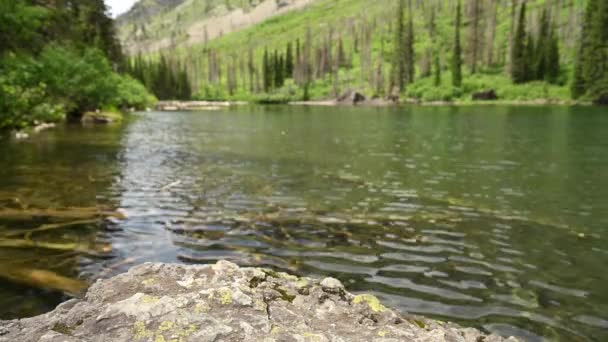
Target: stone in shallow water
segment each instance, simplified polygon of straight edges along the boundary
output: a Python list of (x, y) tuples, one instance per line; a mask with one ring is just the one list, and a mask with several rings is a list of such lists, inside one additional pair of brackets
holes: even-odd
[(384, 307), (376, 297), (369, 295), (353, 295), (345, 291), (343, 285), (337, 279), (327, 278), (321, 281), (301, 278), (264, 269), (240, 268), (234, 264), (223, 261), (214, 265), (196, 266), (165, 264), (144, 264), (133, 268), (129, 272), (110, 279), (96, 282), (90, 289), (85, 299), (68, 301), (49, 314), (27, 319), (0, 322), (0, 341), (38, 341), (42, 342), (103, 341), (168, 342), (211, 341), (362, 341), (412, 341), (416, 342), (449, 341), (474, 342), (485, 336), (485, 341), (510, 341), (497, 336), (487, 337), (474, 328), (463, 329), (455, 325), (402, 314)]

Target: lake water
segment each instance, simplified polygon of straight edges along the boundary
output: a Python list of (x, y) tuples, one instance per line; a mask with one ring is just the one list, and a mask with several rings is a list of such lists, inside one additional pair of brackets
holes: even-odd
[[(44, 270), (89, 282), (121, 272), (136, 264), (148, 261), (210, 263), (224, 258), (242, 265), (263, 266), (307, 276), (335, 276), (354, 292), (371, 292), (398, 309), (534, 341), (544, 339), (562, 341), (608, 341), (608, 116), (601, 108), (471, 106), (467, 107), (340, 108), (291, 106), (253, 107), (244, 106), (204, 112), (136, 114), (123, 125), (112, 127), (65, 126), (22, 141), (0, 139), (0, 247), (0, 275), (21, 268)], [(27, 287), (0, 277), (0, 318), (31, 316), (51, 309), (66, 297), (60, 293)], [(93, 221), (39, 216), (22, 218), (1, 213), (32, 210), (92, 207), (122, 210), (128, 218)], [(15, 239), (55, 244), (53, 248), (12, 248)], [(67, 227), (50, 229), (48, 224), (71, 222)], [(46, 228), (25, 234), (41, 226)]]

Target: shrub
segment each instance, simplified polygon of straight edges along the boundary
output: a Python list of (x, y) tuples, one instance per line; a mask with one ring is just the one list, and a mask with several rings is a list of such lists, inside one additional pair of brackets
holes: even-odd
[(31, 125), (36, 121), (55, 121), (62, 120), (66, 113), (79, 117), (85, 112), (103, 108), (105, 106), (112, 106), (118, 108), (144, 108), (152, 105), (156, 100), (137, 80), (115, 73), (103, 53), (96, 49), (88, 49), (81, 53), (74, 49), (51, 45), (46, 47), (36, 59), (26, 56), (8, 55), (0, 60), (0, 129), (22, 128)]
[(62, 120), (64, 116), (62, 106), (48, 101), (45, 83), (34, 83), (32, 77), (35, 66), (33, 60), (25, 57), (10, 56), (0, 60), (0, 130), (9, 129), (19, 129), (31, 125), (36, 121), (54, 122)]

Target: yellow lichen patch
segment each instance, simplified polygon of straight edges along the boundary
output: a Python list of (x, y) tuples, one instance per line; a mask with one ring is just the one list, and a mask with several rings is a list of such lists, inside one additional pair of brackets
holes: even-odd
[(280, 278), (292, 281), (297, 281), (298, 279), (298, 277), (282, 272), (278, 273), (278, 274)]
[(209, 311), (210, 309), (209, 305), (206, 303), (202, 302), (196, 304), (193, 311), (194, 311), (195, 314), (199, 314), (204, 313)]
[(170, 330), (174, 327), (174, 323), (170, 321), (162, 321), (158, 329), (160, 331), (166, 331)]
[(317, 342), (321, 341), (323, 336), (318, 334), (307, 332), (302, 334), (304, 337), (309, 339), (310, 341)]
[(369, 294), (361, 294), (363, 295), (358, 295), (354, 298), (353, 303), (355, 304), (359, 304), (364, 302), (367, 303), (371, 310), (375, 312), (382, 312), (386, 310), (386, 309), (380, 302), (377, 297), (374, 296)]
[(379, 331), (378, 332), (378, 336), (383, 337), (384, 337), (390, 333), (388, 330), (383, 329)]
[(182, 337), (188, 337), (197, 331), (197, 326), (193, 324), (191, 324), (186, 328), (184, 328), (177, 331), (177, 334)]
[(151, 285), (155, 283), (155, 280), (152, 278), (148, 278), (150, 279), (147, 279), (143, 281), (142, 282), (143, 285), (147, 286)]
[(296, 283), (296, 287), (301, 288), (307, 287), (309, 284), (308, 280), (301, 278), (303, 279), (298, 279)]
[(158, 302), (160, 299), (161, 298), (149, 295), (145, 295), (141, 298), (140, 302), (144, 304), (152, 304)]
[(267, 305), (266, 303), (260, 300), (255, 300), (253, 306), (254, 309), (258, 311), (266, 311)]
[(232, 304), (232, 292), (230, 289), (226, 288), (221, 288), (217, 291), (219, 295), (219, 300), (222, 305)]
[(275, 326), (274, 326), (271, 331), (271, 335), (278, 335), (284, 330), (281, 327)]
[(133, 324), (133, 337), (135, 341), (141, 340), (142, 339), (146, 339), (152, 336), (153, 334), (152, 332), (146, 329), (146, 327), (145, 323), (141, 321), (138, 321)]
[(163, 335), (156, 335), (154, 342), (166, 342), (166, 341)]

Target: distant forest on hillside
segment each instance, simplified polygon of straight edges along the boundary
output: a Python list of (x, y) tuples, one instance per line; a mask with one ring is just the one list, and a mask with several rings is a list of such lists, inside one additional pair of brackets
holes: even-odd
[[(407, 98), (425, 101), (466, 101), (476, 92), (492, 89), (504, 100), (603, 101), (608, 91), (606, 66), (608, 26), (608, 0), (428, 0), (381, 0), (372, 2), (361, 0), (318, 0), (304, 8), (273, 17), (258, 25), (192, 46), (182, 44), (176, 33), (169, 49), (132, 56), (128, 65), (129, 72), (153, 90), (159, 98), (168, 99), (249, 100), (267, 102), (336, 98), (349, 89), (355, 89), (371, 97), (401, 99)], [(220, 2), (207, 2), (215, 6), (233, 6)], [(167, 10), (178, 8), (183, 12), (184, 4)]]

